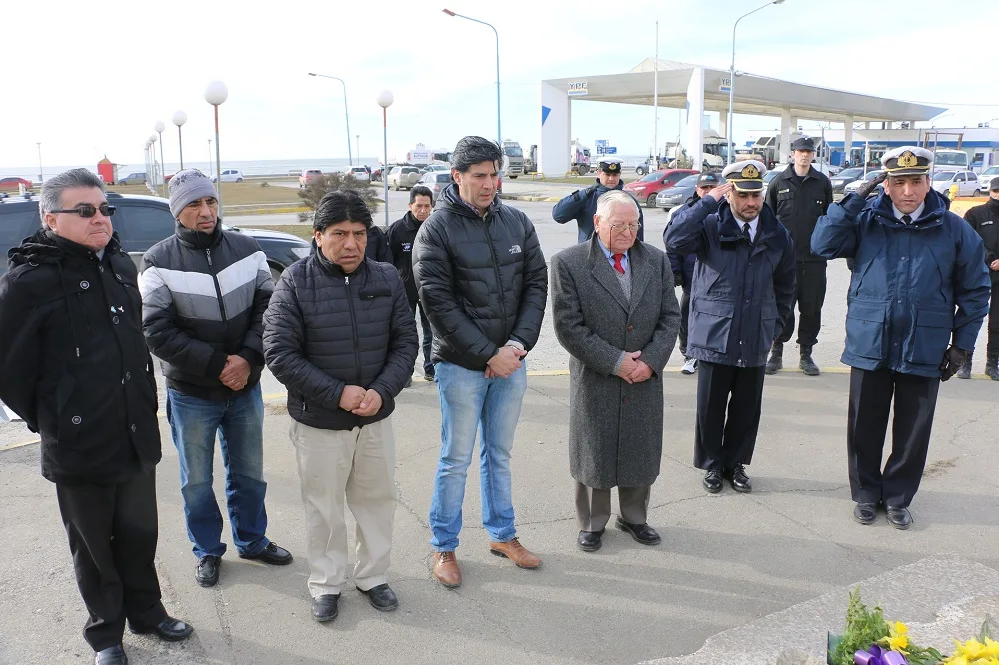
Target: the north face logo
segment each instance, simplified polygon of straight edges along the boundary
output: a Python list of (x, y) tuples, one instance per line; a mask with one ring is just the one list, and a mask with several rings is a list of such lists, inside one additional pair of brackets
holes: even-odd
[(522, 252), (520, 245), (513, 245), (509, 250), (511, 254), (518, 254)]

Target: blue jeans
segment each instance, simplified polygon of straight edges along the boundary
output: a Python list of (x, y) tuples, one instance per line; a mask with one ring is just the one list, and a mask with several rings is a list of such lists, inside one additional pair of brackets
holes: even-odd
[(214, 446), (217, 433), (226, 473), (226, 493), (228, 512), (234, 544), (239, 553), (253, 556), (261, 552), (271, 542), (265, 537), (267, 518), (264, 503), (266, 487), (263, 477), (263, 406), (260, 383), (243, 394), (223, 400), (205, 400), (168, 388), (166, 409), (173, 440), (179, 454), (181, 487), (188, 533), (196, 557), (223, 555), (227, 547), (221, 540), (223, 522), (213, 489)]
[(432, 533), (431, 544), (436, 551), (454, 551), (459, 544), (458, 535), (462, 526), (462, 507), (468, 466), (471, 461), (477, 431), (480, 431), (480, 470), (482, 521), (492, 542), (506, 542), (516, 536), (511, 491), (510, 457), (527, 383), (526, 362), (508, 378), (486, 378), (482, 371), (474, 371), (446, 362), (437, 362), (435, 368), (442, 413), (442, 447), (429, 516)]

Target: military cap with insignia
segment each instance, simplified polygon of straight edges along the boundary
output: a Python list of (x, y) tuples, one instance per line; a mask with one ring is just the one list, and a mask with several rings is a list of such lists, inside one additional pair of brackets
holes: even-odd
[(929, 150), (914, 146), (903, 146), (885, 153), (882, 158), (883, 167), (889, 176), (924, 175), (928, 174), (933, 162), (933, 153)]
[(722, 170), (722, 175), (728, 182), (733, 184), (736, 191), (743, 192), (757, 192), (763, 190), (763, 176), (767, 170), (762, 162), (755, 160), (733, 162)]
[(798, 150), (815, 152), (815, 145), (813, 139), (809, 137), (800, 137), (791, 143), (791, 150)]
[(603, 157), (599, 162), (598, 166), (599, 170), (609, 174), (621, 174), (621, 167), (622, 163), (620, 159), (615, 157)]
[(714, 173), (701, 173), (696, 182), (695, 187), (715, 187), (722, 184), (721, 179)]

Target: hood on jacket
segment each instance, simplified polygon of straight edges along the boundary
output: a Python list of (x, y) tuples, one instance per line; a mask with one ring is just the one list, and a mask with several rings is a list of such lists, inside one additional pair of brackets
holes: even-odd
[[(8, 249), (8, 262), (10, 270), (26, 263), (43, 264), (58, 264), (64, 257), (73, 255), (83, 257), (91, 253), (92, 249), (60, 237), (48, 229), (39, 228), (36, 232), (22, 241), (21, 245)], [(112, 237), (104, 251), (113, 253), (119, 250), (120, 245), (118, 239), (117, 232), (113, 232)]]
[[(459, 192), (457, 183), (451, 183), (440, 194), (437, 205), (434, 209), (446, 209), (462, 216), (473, 218), (479, 218), (476, 209), (470, 204), (461, 199)], [(495, 196), (490, 206), (489, 210), (490, 214), (495, 215), (501, 205), (499, 197)]]

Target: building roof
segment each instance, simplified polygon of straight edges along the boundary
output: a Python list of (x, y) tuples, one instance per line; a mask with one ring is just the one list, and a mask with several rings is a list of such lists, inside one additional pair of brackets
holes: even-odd
[[(736, 78), (734, 111), (738, 114), (780, 116), (784, 108), (790, 108), (791, 118), (842, 122), (845, 116), (853, 116), (855, 122), (872, 121), (928, 121), (947, 109), (903, 101), (835, 90), (746, 73)], [(544, 83), (568, 92), (570, 83), (587, 82), (586, 95), (573, 96), (575, 100), (597, 101), (652, 106), (656, 60), (648, 58), (626, 73), (609, 75), (585, 76), (545, 80)], [(687, 91), (691, 73), (699, 65), (659, 59), (658, 84), (658, 104), (663, 107), (686, 108)], [(705, 111), (728, 111), (728, 92), (721, 90), (723, 78), (728, 78), (728, 71), (704, 67), (705, 87)]]

